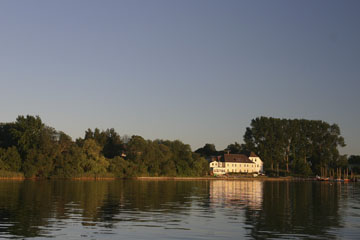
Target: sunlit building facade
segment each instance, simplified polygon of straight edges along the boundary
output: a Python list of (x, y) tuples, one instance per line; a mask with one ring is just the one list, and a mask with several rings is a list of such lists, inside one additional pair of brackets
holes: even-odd
[(249, 157), (243, 154), (225, 154), (221, 157), (213, 158), (210, 163), (210, 168), (214, 175), (221, 175), (229, 173), (263, 173), (263, 163), (261, 159), (256, 154), (252, 152)]

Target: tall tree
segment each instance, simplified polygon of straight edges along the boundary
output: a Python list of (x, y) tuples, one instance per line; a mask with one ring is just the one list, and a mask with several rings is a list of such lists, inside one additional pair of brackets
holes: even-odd
[(265, 168), (273, 170), (276, 165), (288, 172), (290, 171), (290, 162), (296, 172), (300, 170), (309, 174), (310, 165), (314, 172), (319, 173), (322, 168), (333, 168), (338, 165), (342, 158), (339, 153), (338, 148), (345, 146), (344, 140), (340, 133), (340, 128), (335, 124), (331, 125), (325, 122), (321, 121), (298, 119), (282, 119), (263, 117), (252, 119), (250, 128), (247, 128), (244, 136), (245, 146), (248, 150), (255, 151), (264, 159)]
[(195, 152), (205, 157), (216, 156), (218, 153), (214, 144), (205, 143), (204, 147), (197, 149)]

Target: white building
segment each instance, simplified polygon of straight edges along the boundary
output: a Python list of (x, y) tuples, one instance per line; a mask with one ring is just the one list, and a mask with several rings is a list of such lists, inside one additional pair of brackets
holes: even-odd
[(256, 154), (252, 152), (249, 157), (243, 154), (225, 154), (220, 158), (214, 158), (210, 163), (210, 168), (214, 175), (220, 175), (228, 173), (263, 173), (263, 162)]

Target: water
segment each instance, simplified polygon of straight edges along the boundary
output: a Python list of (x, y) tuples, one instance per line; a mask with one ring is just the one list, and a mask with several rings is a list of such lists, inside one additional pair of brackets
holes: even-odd
[(234, 181), (166, 181), (120, 180), (113, 181), (0, 181), (0, 239), (22, 239), (26, 238), (39, 239), (205, 239), (360, 239), (360, 183), (292, 182)]

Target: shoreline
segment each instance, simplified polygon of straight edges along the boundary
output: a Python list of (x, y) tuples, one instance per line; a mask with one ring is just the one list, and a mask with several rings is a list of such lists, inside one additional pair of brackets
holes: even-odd
[(27, 179), (24, 177), (0, 177), (0, 181), (12, 180), (17, 181), (22, 181)]
[(17, 181), (22, 181), (29, 180), (33, 181), (52, 180), (62, 180), (85, 181), (104, 181), (125, 180), (129, 180), (154, 181), (154, 180), (161, 181), (202, 181), (207, 180), (214, 181), (218, 180), (239, 181), (312, 181), (317, 179), (296, 178), (290, 177), (133, 177), (127, 178), (105, 177), (85, 177), (63, 178), (36, 178), (14, 177), (0, 177), (0, 181), (12, 180)]
[(214, 181), (218, 180), (239, 181), (316, 181), (316, 179), (314, 178), (305, 178), (285, 177), (136, 177), (132, 179), (147, 181), (156, 180), (164, 181), (167, 180), (180, 181), (209, 180)]
[(54, 180), (60, 180), (83, 181), (104, 181), (127, 180), (152, 181), (220, 181), (218, 180), (225, 181), (271, 181), (276, 182), (285, 181), (304, 182), (315, 181), (319, 181), (313, 177), (293, 177), (289, 176), (287, 177), (273, 177), (261, 176), (255, 177), (245, 176), (215, 177), (211, 176), (203, 177), (167, 177), (163, 176), (161, 177), (131, 177), (127, 178), (105, 177), (85, 177), (63, 178), (36, 178), (14, 177), (0, 177), (0, 181), (24, 181), (29, 180), (33, 181)]

